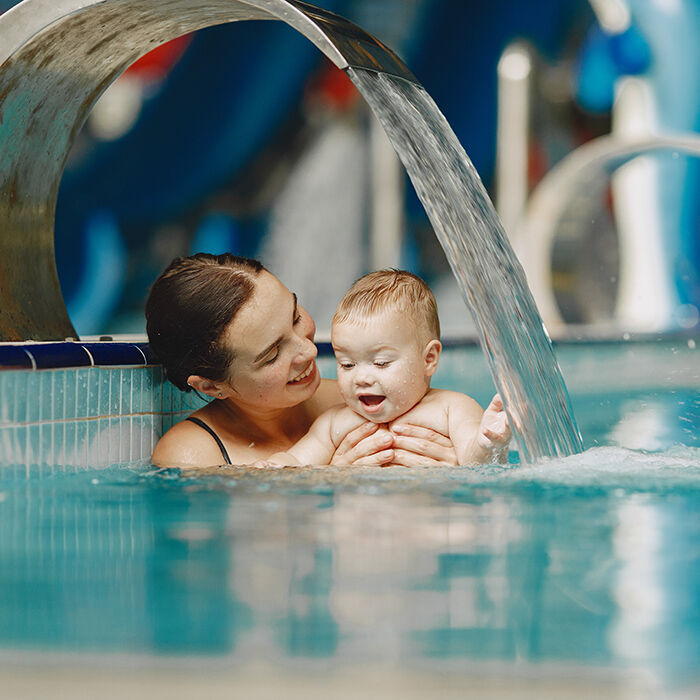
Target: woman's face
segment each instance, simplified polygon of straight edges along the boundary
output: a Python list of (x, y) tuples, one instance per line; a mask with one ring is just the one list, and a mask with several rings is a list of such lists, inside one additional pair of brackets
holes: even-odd
[(238, 405), (261, 409), (274, 409), (294, 406), (311, 397), (319, 386), (320, 378), (315, 361), (317, 349), (314, 343), (315, 325), (309, 314), (298, 304), (295, 296), (271, 273), (263, 270), (257, 277), (253, 295), (240, 310), (226, 331), (223, 341), (234, 351), (229, 382), (232, 392), (230, 396)]

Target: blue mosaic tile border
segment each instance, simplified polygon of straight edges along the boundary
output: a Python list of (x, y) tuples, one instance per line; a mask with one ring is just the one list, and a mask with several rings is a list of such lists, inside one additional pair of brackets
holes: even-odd
[(156, 358), (147, 342), (71, 341), (62, 342), (42, 342), (8, 343), (0, 344), (0, 370), (13, 369), (52, 369), (64, 367), (119, 366), (141, 366), (157, 364)]

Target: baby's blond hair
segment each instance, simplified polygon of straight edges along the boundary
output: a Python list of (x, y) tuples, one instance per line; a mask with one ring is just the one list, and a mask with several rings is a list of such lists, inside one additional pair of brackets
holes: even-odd
[(393, 269), (384, 269), (367, 274), (360, 278), (352, 285), (339, 304), (333, 318), (333, 324), (349, 321), (356, 321), (365, 316), (376, 315), (388, 310), (395, 310), (408, 314), (410, 319), (414, 320), (430, 338), (440, 339), (440, 327), (436, 301), (428, 285), (420, 278), (410, 272)]

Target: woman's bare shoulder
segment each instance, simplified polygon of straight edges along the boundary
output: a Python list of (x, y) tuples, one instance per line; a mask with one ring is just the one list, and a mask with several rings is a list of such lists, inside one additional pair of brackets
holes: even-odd
[(220, 450), (213, 437), (200, 427), (190, 421), (185, 420), (176, 424), (167, 431), (157, 443), (152, 456), (152, 463), (159, 467), (207, 467), (218, 466), (224, 461)]

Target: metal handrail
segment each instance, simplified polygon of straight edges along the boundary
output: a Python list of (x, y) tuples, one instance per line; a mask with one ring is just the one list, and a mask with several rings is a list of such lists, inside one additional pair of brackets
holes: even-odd
[(544, 322), (550, 331), (562, 328), (565, 323), (559, 311), (553, 289), (551, 259), (553, 242), (561, 221), (574, 197), (579, 193), (591, 188), (604, 176), (609, 176), (619, 168), (635, 158), (661, 151), (669, 151), (700, 156), (700, 136), (691, 133), (651, 135), (635, 139), (626, 139), (613, 135), (606, 135), (587, 142), (569, 154), (550, 170), (533, 191), (524, 214), (512, 235), (512, 243), (526, 273), (528, 282)]

